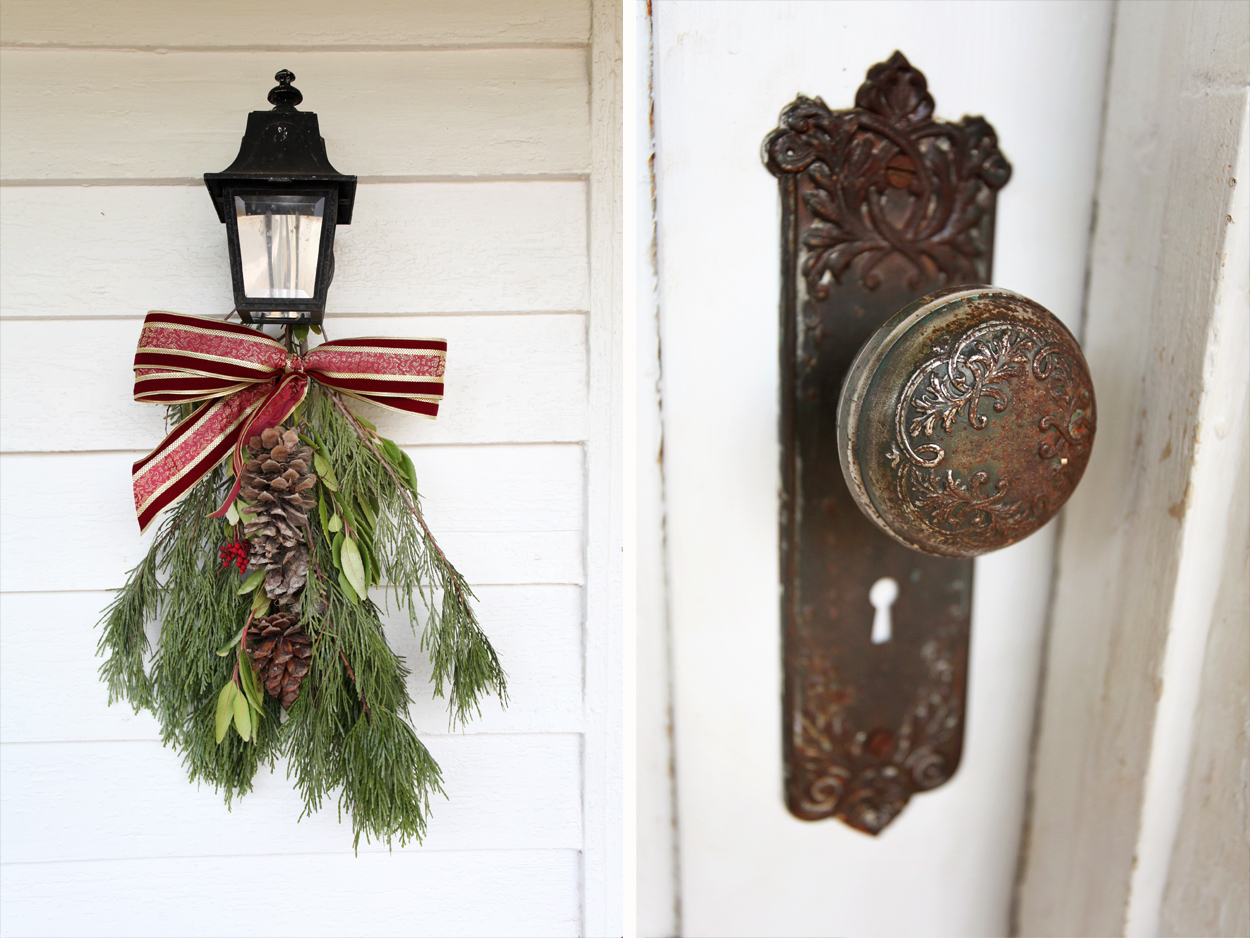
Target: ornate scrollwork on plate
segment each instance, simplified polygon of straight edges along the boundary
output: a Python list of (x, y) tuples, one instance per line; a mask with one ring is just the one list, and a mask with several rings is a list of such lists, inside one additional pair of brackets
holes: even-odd
[(889, 258), (902, 258), (910, 267), (909, 290), (937, 279), (945, 283), (980, 282), (987, 280), (993, 194), (1009, 181), (1011, 168), (998, 149), (995, 131), (982, 117), (965, 117), (958, 125), (933, 119), (934, 103), (923, 74), (896, 51), (888, 61), (872, 67), (858, 92), (854, 109), (834, 112), (820, 99), (800, 96), (783, 111), (778, 128), (764, 142), (764, 159), (773, 174), (800, 173), (812, 184), (801, 189), (802, 200), (814, 219), (802, 238), (806, 251), (801, 267), (811, 295), (823, 300), (850, 268), (869, 291), (882, 284), (879, 268)]
[(827, 660), (807, 660), (801, 704), (801, 717), (794, 742), (795, 756), (799, 767), (797, 801), (800, 812), (809, 817), (836, 816), (858, 829), (875, 835), (900, 813), (914, 793), (931, 789), (947, 781), (954, 769), (943, 749), (959, 730), (964, 706), (962, 688), (955, 685), (954, 662), (956, 639), (952, 628), (944, 628), (922, 646), (921, 655), (926, 667), (926, 678), (917, 688), (912, 702), (899, 727), (866, 729), (853, 726), (846, 711), (852, 700)]
[[(948, 124), (934, 119), (934, 104), (923, 75), (898, 54), (870, 69), (851, 109), (834, 111), (818, 98), (799, 97), (783, 110), (780, 125), (764, 142), (764, 161), (778, 179), (781, 205), (781, 534), (786, 802), (789, 812), (805, 820), (837, 817), (860, 831), (875, 835), (895, 818), (915, 793), (939, 786), (953, 774), (960, 760), (972, 574), (971, 562), (915, 553), (862, 511), (839, 469), (837, 402), (856, 352), (902, 305), (944, 286), (984, 282), (990, 277), (996, 192), (1011, 175), (990, 126), (979, 117)], [(901, 585), (889, 642), (871, 643), (871, 586), (885, 576)], [(868, 411), (891, 438), (894, 399)], [(893, 471), (881, 472), (879, 439), (869, 451), (887, 492), (894, 498)]]
[[(958, 534), (963, 541), (1011, 541), (1046, 522), (1072, 483), (1060, 478), (1074, 456), (1087, 456), (1092, 435), (1091, 398), (1087, 382), (1078, 380), (1078, 364), (1043, 331), (1017, 322), (991, 321), (970, 329), (948, 345), (934, 347), (932, 356), (920, 365), (905, 386), (895, 412), (895, 435), (886, 456), (895, 470), (899, 497), (914, 521), (945, 535)], [(1011, 405), (1012, 385), (1028, 379), (1044, 386), (1045, 412), (1037, 419), (1036, 459), (1049, 464), (1056, 486), (1046, 487), (1044, 473), (1031, 499), (1013, 497), (1013, 480), (1001, 472), (996, 477), (985, 468), (941, 467), (948, 454), (941, 440), (952, 433), (958, 421), (965, 421), (973, 431), (983, 431), (992, 423), (982, 404), (988, 401), (993, 414), (1004, 414)]]

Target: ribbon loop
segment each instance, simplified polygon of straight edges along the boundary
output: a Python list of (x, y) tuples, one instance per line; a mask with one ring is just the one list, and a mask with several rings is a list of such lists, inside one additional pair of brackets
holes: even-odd
[(184, 420), (148, 455), (134, 464), (132, 475), (136, 510), (141, 532), (225, 458), (231, 455), (237, 483), (217, 515), (224, 514), (237, 495), (243, 466), (242, 446), (254, 435), (285, 420), (305, 397), (310, 377), (342, 393), (385, 407), (434, 418), (442, 396), (447, 342), (439, 339), (357, 338), (326, 342), (302, 357), (259, 332), (246, 327), (156, 310), (146, 316), (135, 358), (135, 401), (170, 404), (209, 401)]

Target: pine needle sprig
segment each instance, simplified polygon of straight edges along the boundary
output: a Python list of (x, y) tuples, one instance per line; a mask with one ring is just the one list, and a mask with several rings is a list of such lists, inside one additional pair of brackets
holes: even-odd
[(238, 594), (239, 577), (220, 569), (215, 547), (233, 536), (232, 526), (223, 519), (210, 518), (229, 490), (227, 471), (220, 465), (177, 506), (163, 567), (167, 575), (162, 591), (160, 639), (150, 670), (155, 699), (154, 711), (161, 725), (163, 742), (180, 750), (191, 781), (204, 780), (221, 789), (228, 805), (238, 796), (252, 791), (252, 779), (261, 764), (273, 767), (278, 751), (279, 706), (270, 700), (253, 741), (247, 743), (232, 733), (219, 746), (215, 738), (214, 715), (218, 690), (233, 677), (236, 657), (216, 655), (215, 650), (232, 639), (248, 616), (249, 599)]
[(430, 794), (435, 791), (445, 796), (438, 765), (407, 722), (386, 708), (374, 707), (367, 717), (362, 714), (345, 738), (341, 757), (346, 767), (339, 803), (340, 818), (345, 810), (352, 819), (354, 834), (353, 847), (358, 849), (360, 837), (385, 839), (388, 845), (394, 837), (401, 847), (411, 840), (421, 841), (425, 835), (430, 808)]
[(106, 609), (100, 625), (104, 627), (97, 646), (97, 655), (108, 655), (98, 670), (107, 687), (109, 705), (125, 699), (136, 713), (153, 706), (152, 687), (144, 667), (144, 658), (151, 650), (145, 626), (155, 620), (160, 594), (160, 587), (157, 576), (163, 539), (168, 535), (169, 518), (157, 532), (154, 544), (147, 555), (129, 573), (126, 582)]
[(406, 607), (415, 630), (422, 610), (427, 614), (420, 647), (431, 656), (433, 693), (440, 698), (450, 691), (449, 721), (453, 728), (480, 714), (480, 699), (489, 693), (497, 696), (505, 707), (507, 702), (506, 676), (491, 643), (479, 625), (472, 603), (476, 598), (468, 584), (442, 551), (421, 514), (419, 494), (404, 483), (379, 449), (381, 438), (354, 415), (335, 392), (318, 386), (311, 406), (333, 465), (347, 467), (338, 481), (346, 500), (359, 500), (362, 492), (376, 495), (383, 510), (378, 513), (376, 532), (380, 565), (401, 609)]
[[(311, 643), (311, 657), (297, 697), (285, 713), (277, 699), (264, 691), (250, 731), (220, 733), (218, 706), (252, 660), (241, 648), (255, 597), (229, 563), (221, 565), (222, 543), (234, 543), (243, 529), (212, 515), (233, 482), (225, 464), (217, 467), (172, 508), (157, 529), (146, 557), (133, 569), (104, 614), (98, 653), (106, 658), (99, 669), (112, 701), (123, 700), (158, 717), (162, 742), (180, 751), (190, 779), (207, 781), (222, 791), (227, 805), (251, 790), (256, 771), (284, 756), (307, 815), (336, 799), (340, 818), (350, 816), (357, 849), (361, 838), (403, 844), (425, 836), (433, 794), (445, 794), (439, 767), (410, 725), (409, 668), (387, 643), (378, 606), (368, 598), (368, 581), (360, 594), (344, 584), (329, 531), (318, 512), (310, 512), (303, 532), (309, 548), (308, 578), (299, 597), (298, 625)], [(422, 647), (432, 656), (436, 696), (450, 690), (452, 724), (464, 723), (484, 693), (494, 692), (506, 703), (505, 676), (494, 651), (473, 614), (471, 589), (439, 548), (422, 517), (414, 479), (406, 486), (377, 448), (382, 441), (331, 392), (315, 384), (293, 420), (339, 474), (331, 497), (343, 510), (343, 531), (358, 542), (372, 582), (385, 582), (416, 628), (424, 612)], [(185, 419), (191, 407), (171, 408), (170, 420)], [(159, 638), (149, 642), (147, 628), (159, 623)]]
[(349, 815), (354, 831), (353, 847), (358, 847), (360, 839), (406, 842), (424, 837), (432, 792), (444, 793), (439, 767), (406, 722), (411, 701), (407, 688), (408, 669), (386, 642), (378, 606), (368, 600), (353, 603), (324, 574), (333, 567), (328, 539), (315, 519), (309, 518), (314, 572), (309, 582), (324, 607), (305, 601), (302, 606), (322, 611), (308, 614), (307, 627), (314, 641), (312, 666), (305, 682), (310, 688), (288, 712), (288, 777), (292, 777), (305, 802), (304, 815), (319, 810), (326, 799), (338, 791), (339, 816)]

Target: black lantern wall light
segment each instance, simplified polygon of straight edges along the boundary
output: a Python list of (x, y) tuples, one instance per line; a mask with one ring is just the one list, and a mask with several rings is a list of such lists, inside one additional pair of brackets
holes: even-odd
[(269, 92), (270, 111), (251, 111), (237, 158), (224, 172), (203, 174), (220, 220), (226, 225), (236, 309), (245, 323), (321, 324), (328, 290), (334, 271), (333, 243), (337, 224), (351, 224), (357, 177), (339, 173), (329, 162), (316, 113), (297, 110), (303, 94), (291, 85), (296, 76), (284, 69), (275, 75), (278, 85)]
[[(220, 220), (226, 225), (236, 310), (244, 324), (157, 310), (146, 316), (134, 360), (135, 400), (168, 406), (175, 427), (132, 471), (138, 529), (154, 531), (150, 548), (105, 614), (100, 648), (109, 697), (154, 712), (164, 740), (182, 753), (190, 778), (216, 785), (228, 802), (250, 790), (257, 769), (285, 757), (309, 814), (335, 796), (356, 837), (404, 842), (424, 835), (431, 794), (442, 790), (440, 769), (409, 724), (408, 669), (386, 640), (376, 593), (406, 610), (430, 657), (433, 693), (449, 698), (452, 725), (469, 720), (487, 695), (506, 700), (506, 677), (473, 609), (471, 588), (437, 544), (421, 513), (414, 460), (367, 419), (360, 402), (434, 418), (442, 398), (447, 342), (436, 338), (373, 337), (335, 338), (309, 348), (308, 330), (319, 329), (334, 268), (335, 225), (350, 223), (357, 180), (330, 165), (315, 114), (295, 109), (303, 98), (284, 69), (269, 97), (273, 110), (251, 112), (237, 159), (226, 171), (204, 175)], [(279, 339), (263, 334), (266, 323), (282, 326)], [(159, 637), (149, 645), (149, 628), (159, 622)]]

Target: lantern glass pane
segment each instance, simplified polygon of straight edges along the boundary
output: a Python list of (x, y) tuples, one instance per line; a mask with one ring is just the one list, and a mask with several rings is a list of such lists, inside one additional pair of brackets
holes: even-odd
[(254, 193), (234, 196), (245, 295), (250, 298), (314, 299), (316, 278), (326, 196), (303, 194)]

